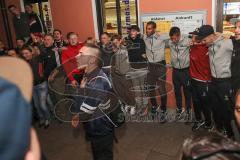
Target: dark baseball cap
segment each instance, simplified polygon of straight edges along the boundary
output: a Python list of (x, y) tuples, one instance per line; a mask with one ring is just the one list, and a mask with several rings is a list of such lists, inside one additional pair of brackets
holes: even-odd
[(195, 31), (191, 32), (188, 33), (191, 35), (198, 35), (199, 33), (199, 28), (196, 28)]
[(197, 34), (195, 35), (197, 35), (197, 39), (201, 40), (212, 34), (214, 34), (214, 30), (212, 26), (210, 25), (202, 25), (199, 29)]

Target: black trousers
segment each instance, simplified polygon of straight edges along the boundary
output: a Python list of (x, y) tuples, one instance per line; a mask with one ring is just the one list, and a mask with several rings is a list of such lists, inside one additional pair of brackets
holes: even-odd
[(189, 111), (190, 111), (191, 107), (191, 80), (189, 70), (189, 68), (185, 68), (187, 69), (173, 69), (173, 73), (172, 74), (174, 89), (176, 100), (177, 108), (180, 110), (182, 110), (182, 88), (183, 86), (184, 97), (185, 95), (186, 110)]
[[(209, 126), (210, 125), (212, 124), (212, 120), (211, 116), (212, 110), (211, 97), (212, 89), (211, 82), (202, 82), (192, 79), (191, 83), (192, 87), (192, 97), (194, 110), (196, 121), (200, 121), (205, 120), (205, 124)], [(204, 117), (204, 119), (203, 120), (202, 113)]]
[(91, 145), (93, 157), (94, 160), (113, 160), (113, 148), (114, 134), (112, 133), (109, 134), (104, 136), (102, 136), (91, 138), (90, 143), (91, 141)]
[(230, 136), (230, 138), (233, 134), (231, 126), (231, 120), (232, 120), (234, 116), (233, 107), (234, 106), (233, 99), (233, 95), (231, 83), (230, 79), (214, 79), (212, 83), (213, 87), (212, 101), (213, 105), (213, 116), (216, 126), (217, 130), (222, 131), (224, 128), (227, 132), (228, 136)]
[(160, 61), (162, 62), (154, 63), (149, 63), (149, 71), (150, 71), (148, 75), (147, 76), (147, 82), (150, 87), (149, 87), (152, 91), (149, 92), (150, 99), (152, 106), (158, 106), (157, 101), (157, 94), (155, 89), (157, 85), (158, 87), (158, 91), (160, 95), (161, 101), (161, 109), (164, 111), (166, 111), (167, 99), (166, 82), (166, 70), (167, 72), (166, 66), (166, 62), (164, 61)]

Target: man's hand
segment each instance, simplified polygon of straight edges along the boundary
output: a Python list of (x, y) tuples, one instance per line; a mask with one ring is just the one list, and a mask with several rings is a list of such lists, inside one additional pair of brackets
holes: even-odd
[(146, 54), (142, 54), (142, 56), (144, 59), (148, 59), (147, 58)]
[(48, 79), (49, 82), (55, 81), (54, 80), (59, 71), (56, 69), (50, 74), (50, 75)]
[(78, 82), (75, 80), (74, 79), (71, 83), (71, 85), (76, 86), (78, 85)]
[(77, 128), (79, 124), (79, 116), (80, 115), (76, 114), (74, 116), (73, 114), (72, 121), (72, 126), (73, 128)]

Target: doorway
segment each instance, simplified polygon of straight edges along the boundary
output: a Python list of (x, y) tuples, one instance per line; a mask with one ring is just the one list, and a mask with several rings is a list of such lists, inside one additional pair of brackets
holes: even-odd
[(127, 30), (130, 25), (137, 25), (138, 23), (138, 17), (137, 0), (96, 0), (97, 17), (98, 21), (98, 29), (100, 33), (107, 32), (113, 34), (125, 35), (127, 34)]

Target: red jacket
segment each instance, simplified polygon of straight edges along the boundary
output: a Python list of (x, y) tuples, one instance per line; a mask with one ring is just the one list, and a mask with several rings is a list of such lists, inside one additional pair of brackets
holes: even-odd
[(208, 48), (206, 45), (200, 44), (196, 44), (198, 45), (193, 45), (190, 50), (190, 72), (191, 78), (202, 81), (211, 81), (211, 77), (210, 62), (208, 52)]
[(77, 44), (79, 45), (74, 46), (68, 45), (66, 50), (64, 50), (62, 51), (62, 55), (61, 57), (63, 66), (66, 73), (70, 81), (73, 81), (74, 80), (74, 76), (72, 76), (76, 74), (80, 74), (83, 72), (77, 69), (77, 62), (75, 58), (74, 57), (79, 54), (79, 51), (83, 46), (85, 44), (81, 43)]

